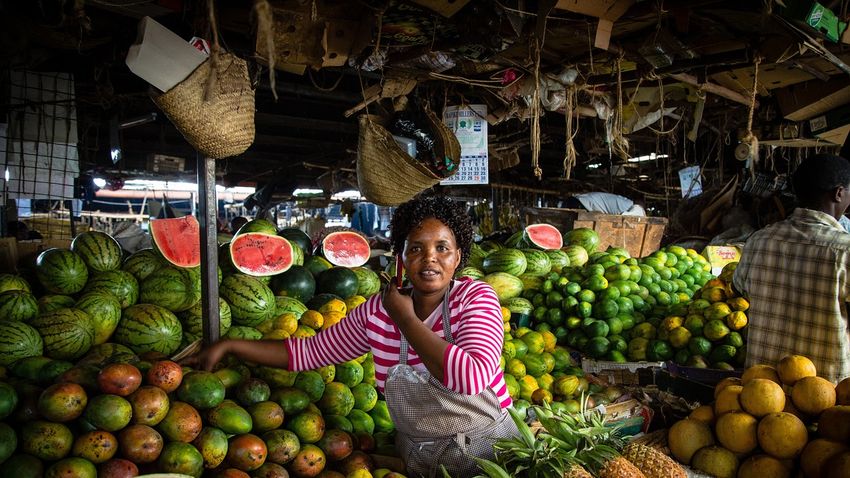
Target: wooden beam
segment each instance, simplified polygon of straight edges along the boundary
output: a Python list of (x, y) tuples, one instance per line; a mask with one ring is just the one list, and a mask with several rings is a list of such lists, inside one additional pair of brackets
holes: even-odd
[[(696, 76), (685, 73), (677, 73), (669, 75), (670, 77), (693, 86), (701, 87), (705, 92), (713, 94), (744, 105), (749, 106), (751, 102), (751, 98), (717, 84), (708, 82), (700, 82)], [(756, 102), (756, 107), (758, 106), (758, 102)]]

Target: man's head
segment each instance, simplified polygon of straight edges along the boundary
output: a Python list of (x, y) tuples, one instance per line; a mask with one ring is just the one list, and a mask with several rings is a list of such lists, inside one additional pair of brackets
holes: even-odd
[(838, 156), (823, 154), (817, 154), (806, 159), (799, 165), (792, 177), (792, 184), (800, 206), (821, 211), (831, 215), (837, 218), (844, 213), (850, 203), (850, 161)]

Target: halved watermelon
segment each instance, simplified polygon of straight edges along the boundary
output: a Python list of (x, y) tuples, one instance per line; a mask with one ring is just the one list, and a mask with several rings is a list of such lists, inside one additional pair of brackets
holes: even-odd
[(294, 264), (293, 247), (287, 239), (276, 235), (251, 232), (238, 235), (230, 241), (230, 254), (233, 265), (242, 273), (253, 276), (272, 276), (286, 271)]
[(187, 268), (199, 266), (201, 257), (199, 224), (197, 219), (193, 216), (188, 215), (180, 218), (155, 219), (150, 221), (150, 232), (157, 251), (167, 260), (175, 266)]
[(363, 265), (369, 260), (371, 251), (368, 241), (361, 235), (355, 232), (344, 231), (329, 233), (322, 241), (322, 254), (330, 263), (336, 266), (347, 267), (358, 267)]
[(539, 249), (548, 250), (556, 250), (563, 247), (563, 236), (557, 228), (549, 224), (541, 224), (527, 225), (523, 234), (523, 238), (528, 245)]

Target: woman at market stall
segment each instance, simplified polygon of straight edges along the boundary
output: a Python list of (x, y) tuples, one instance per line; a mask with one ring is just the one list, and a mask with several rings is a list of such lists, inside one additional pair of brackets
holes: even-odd
[(280, 341), (227, 340), (219, 342), (200, 353), (196, 360), (208, 371), (228, 353), (247, 361), (299, 371), (347, 361), (371, 351), (374, 357), (377, 386), (385, 395), (389, 411), (397, 429), (396, 447), (412, 476), (438, 476), (440, 464), (454, 477), (478, 475), (474, 457), (492, 458), (494, 440), (519, 433), (506, 410), (512, 404), (499, 363), (503, 342), (503, 326), (499, 302), (491, 286), (479, 281), (453, 279), (455, 272), (468, 259), (472, 237), (472, 225), (463, 205), (446, 197), (419, 197), (396, 208), (391, 225), (393, 251), (401, 257), (411, 287), (399, 288), (393, 283), (351, 312), (344, 320), (313, 337)]

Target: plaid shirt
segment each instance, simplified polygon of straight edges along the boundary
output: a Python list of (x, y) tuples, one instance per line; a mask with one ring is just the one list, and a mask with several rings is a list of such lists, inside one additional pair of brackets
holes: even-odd
[(734, 275), (734, 287), (750, 300), (747, 346), (747, 366), (758, 364), (774, 365), (787, 354), (797, 354), (809, 357), (817, 368), (819, 376), (834, 382), (850, 377), (850, 334), (848, 330), (847, 301), (850, 295), (850, 236), (834, 218), (823, 212), (798, 207), (788, 219), (769, 226), (753, 234), (745, 245), (742, 257)]

